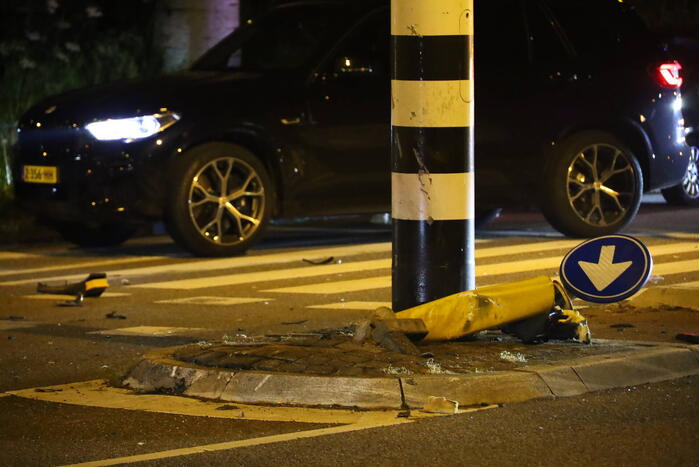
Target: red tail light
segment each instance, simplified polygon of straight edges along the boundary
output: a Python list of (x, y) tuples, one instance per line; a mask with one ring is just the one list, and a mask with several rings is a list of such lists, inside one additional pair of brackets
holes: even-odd
[(668, 62), (658, 65), (656, 69), (656, 79), (661, 86), (665, 88), (674, 89), (680, 88), (683, 82), (680, 72), (682, 68), (681, 64), (676, 61)]

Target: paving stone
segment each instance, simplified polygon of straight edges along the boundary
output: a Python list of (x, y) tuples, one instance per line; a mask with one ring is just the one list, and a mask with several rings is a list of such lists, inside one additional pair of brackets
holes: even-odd
[(406, 402), (410, 408), (422, 408), (429, 396), (442, 397), (457, 401), (463, 406), (519, 402), (537, 398), (554, 397), (549, 388), (539, 376), (533, 373), (521, 372), (499, 372), (491, 374), (467, 375), (448, 375), (430, 376), (418, 375), (401, 379)]
[(400, 389), (397, 379), (373, 378), (359, 378), (283, 375), (276, 374), (270, 375), (251, 373), (241, 373), (234, 375), (221, 397), (222, 400), (244, 403), (313, 405), (370, 408), (400, 409), (402, 404)]

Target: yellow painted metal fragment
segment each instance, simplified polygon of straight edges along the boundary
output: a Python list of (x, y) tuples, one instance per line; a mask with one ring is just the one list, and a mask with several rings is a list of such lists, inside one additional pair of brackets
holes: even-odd
[(462, 292), (396, 313), (397, 319), (422, 319), (429, 331), (424, 340), (448, 340), (458, 338), (484, 330), (499, 327), (505, 324), (551, 311), (555, 303), (555, 292), (554, 283), (550, 277), (542, 276), (533, 279), (485, 287), (475, 290)]

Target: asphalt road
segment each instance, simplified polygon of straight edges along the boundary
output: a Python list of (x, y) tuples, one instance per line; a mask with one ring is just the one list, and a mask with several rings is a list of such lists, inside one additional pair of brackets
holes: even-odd
[[(329, 434), (324, 429), (343, 423), (312, 415), (270, 420), (219, 418), (63, 404), (30, 399), (26, 394), (44, 395), (47, 386), (100, 379), (116, 382), (148, 350), (202, 340), (217, 340), (229, 335), (300, 332), (351, 325), (390, 300), (390, 235), (384, 225), (332, 223), (275, 229), (266, 241), (245, 257), (217, 260), (192, 258), (163, 236), (136, 239), (121, 247), (107, 250), (78, 250), (63, 244), (8, 246), (0, 249), (0, 392), (0, 465), (61, 465), (238, 441), (212, 453), (197, 454), (187, 451), (159, 460), (143, 462), (149, 465), (432, 465), (437, 464), (520, 465), (697, 465), (699, 411), (697, 377), (558, 400), (533, 401), (469, 414), (420, 420), (406, 424)], [(484, 285), (555, 273), (558, 261), (577, 241), (558, 236), (535, 212), (506, 213), (478, 235), (477, 284)], [(648, 203), (628, 233), (638, 236), (656, 253), (652, 285), (699, 284), (699, 212)], [(685, 308), (638, 310), (584, 308), (595, 337), (673, 342), (677, 332), (699, 332), (699, 303), (687, 303)], [(83, 278), (90, 272), (107, 272), (111, 285), (104, 296), (86, 300), (81, 307), (60, 306), (71, 298), (35, 294), (38, 281), (58, 282)], [(31, 390), (21, 397), (6, 394), (23, 389)]]

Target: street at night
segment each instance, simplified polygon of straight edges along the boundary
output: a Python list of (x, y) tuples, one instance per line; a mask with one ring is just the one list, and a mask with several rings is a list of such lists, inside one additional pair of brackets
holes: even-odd
[[(246, 256), (224, 259), (192, 258), (163, 236), (141, 237), (113, 249), (78, 250), (59, 243), (7, 248), (2, 253), (2, 316), (0, 336), (2, 361), (2, 464), (7, 465), (62, 465), (87, 462), (103, 465), (140, 461), (147, 465), (308, 465), (483, 464), (571, 465), (594, 462), (605, 465), (692, 465), (697, 454), (697, 376), (584, 394), (575, 397), (538, 400), (478, 409), (463, 407), (460, 414), (447, 417), (413, 411), (413, 418), (398, 418), (395, 411), (362, 411), (249, 406), (219, 401), (196, 404), (188, 397), (161, 395), (152, 400), (132, 401), (138, 395), (118, 388), (123, 377), (149, 352), (162, 348), (238, 336), (291, 335), (356, 325), (378, 306), (390, 304), (390, 231), (387, 226), (356, 222), (348, 226), (318, 225), (275, 228), (261, 245)], [(617, 309), (579, 302), (594, 338), (679, 343), (674, 336), (699, 329), (696, 309), (699, 251), (695, 233), (699, 228), (690, 211), (647, 202), (629, 233), (645, 242), (654, 256), (655, 267), (647, 289), (684, 285), (694, 302), (661, 307)], [(557, 235), (536, 212), (507, 211), (477, 236), (477, 282), (481, 286), (555, 273), (563, 255), (580, 241)], [(106, 272), (110, 286), (100, 298), (85, 298), (81, 306), (61, 306), (75, 297), (36, 294), (37, 282), (57, 283), (82, 279), (90, 272)], [(83, 384), (98, 384), (100, 397), (90, 397)], [(359, 422), (362, 413), (372, 421)], [(661, 228), (665, 220), (673, 229)]]

